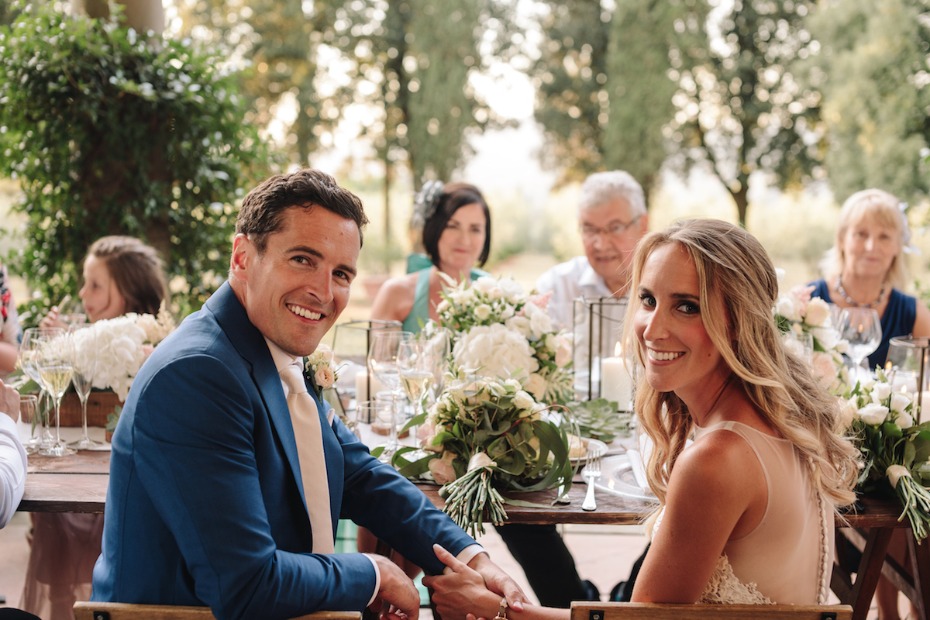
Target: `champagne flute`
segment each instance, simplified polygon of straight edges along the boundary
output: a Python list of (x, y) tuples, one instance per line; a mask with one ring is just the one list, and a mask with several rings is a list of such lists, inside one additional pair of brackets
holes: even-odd
[(67, 327), (70, 327), (87, 323), (87, 317), (81, 302), (78, 300), (73, 299), (71, 295), (65, 295), (57, 306), (59, 314), (58, 315), (59, 320)]
[(69, 446), (78, 450), (93, 450), (100, 449), (104, 444), (89, 437), (87, 425), (87, 403), (96, 371), (97, 359), (96, 332), (91, 324), (72, 325), (69, 329), (73, 350), (73, 372), (72, 381), (81, 404), (82, 412), (82, 426), (83, 434), (81, 438), (68, 444)]
[[(38, 354), (43, 342), (52, 334), (65, 332), (62, 328), (29, 328), (24, 330), (23, 337), (20, 347), (20, 365), (26, 375), (39, 386), (39, 392), (37, 417), (33, 421), (33, 428), (32, 439), (25, 446), (36, 451), (52, 446), (54, 439), (51, 434), (48, 413), (50, 399), (38, 373)], [(35, 428), (38, 423), (40, 427), (37, 434)]]
[(60, 435), (60, 408), (61, 400), (71, 382), (73, 374), (71, 341), (65, 330), (56, 328), (47, 330), (57, 332), (44, 340), (38, 351), (37, 366), (40, 379), (53, 401), (56, 425), (54, 444), (47, 448), (40, 449), (40, 454), (57, 457), (65, 456), (76, 452), (61, 442)]
[[(397, 404), (403, 395), (400, 391), (401, 382), (397, 358), (401, 343), (412, 340), (413, 334), (408, 332), (389, 330), (375, 332), (371, 334), (370, 347), (367, 358), (367, 365), (372, 376), (380, 381), (393, 395), (391, 405), (395, 419), (397, 412)], [(389, 442), (382, 456), (386, 458), (395, 451), (399, 446), (395, 432), (391, 432)]]
[(843, 338), (847, 341), (849, 346), (848, 355), (852, 359), (854, 371), (858, 374), (865, 359), (879, 347), (881, 341), (882, 333), (880, 318), (876, 310), (869, 308), (851, 307), (846, 309), (842, 319), (840, 332)]
[(411, 339), (399, 343), (397, 359), (401, 383), (408, 399), (416, 413), (423, 407), (423, 398), (433, 378), (433, 374), (428, 363), (428, 355), (424, 349), (423, 343), (415, 339)]

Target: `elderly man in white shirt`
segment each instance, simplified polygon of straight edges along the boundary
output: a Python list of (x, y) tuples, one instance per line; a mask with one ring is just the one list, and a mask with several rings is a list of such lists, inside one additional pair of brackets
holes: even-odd
[(626, 171), (598, 172), (589, 176), (583, 184), (579, 203), (578, 218), (585, 254), (553, 267), (541, 275), (535, 286), (540, 293), (551, 293), (548, 309), (551, 316), (560, 329), (571, 329), (573, 322), (573, 303), (576, 298), (622, 297), (627, 295), (633, 251), (637, 243), (647, 233), (648, 221), (644, 193), (639, 183)]
[(19, 416), (20, 402), (20, 395), (15, 389), (5, 385), (0, 379), (0, 529), (10, 521), (23, 496), (27, 464), (27, 456), (24, 448), (19, 439), (15, 423)]

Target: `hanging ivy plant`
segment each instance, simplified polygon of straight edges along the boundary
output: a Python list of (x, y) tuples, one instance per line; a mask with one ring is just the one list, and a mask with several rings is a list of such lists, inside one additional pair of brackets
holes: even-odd
[(92, 241), (106, 234), (127, 234), (141, 237), (161, 251), (173, 283), (174, 300), (184, 312), (198, 307), (226, 275), (229, 240), (234, 226), (234, 203), (254, 181), (267, 175), (270, 167), (267, 151), (247, 120), (245, 100), (238, 96), (235, 75), (224, 69), (228, 61), (217, 52), (199, 49), (192, 42), (141, 35), (118, 24), (118, 11), (105, 20), (69, 15), (52, 3), (16, 4), (14, 22), (0, 29), (0, 171), (19, 181), (24, 199), (14, 208), (26, 215), (25, 250), (8, 258), (10, 270), (26, 277), (36, 294), (30, 305), (43, 309), (77, 288), (81, 261)]

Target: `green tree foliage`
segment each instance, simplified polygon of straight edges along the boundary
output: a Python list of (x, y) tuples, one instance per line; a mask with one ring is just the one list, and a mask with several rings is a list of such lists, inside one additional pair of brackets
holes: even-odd
[[(327, 72), (327, 62), (336, 56), (327, 48), (334, 35), (335, 10), (339, 3), (326, 0), (308, 3), (297, 0), (181, 0), (178, 4), (181, 21), (180, 34), (231, 49), (235, 62), (248, 66), (240, 74), (241, 90), (250, 101), (248, 119), (262, 129), (280, 123), (284, 138), (283, 146), (290, 160), (306, 165), (317, 148), (331, 140), (333, 130), (342, 117), (342, 111), (353, 99), (340, 73), (345, 69), (339, 62)], [(325, 88), (320, 86), (320, 74), (329, 75)], [(284, 106), (291, 106), (293, 114), (279, 114)]]
[(607, 80), (607, 56), (610, 33), (610, 14), (603, 9), (599, 0), (543, 0), (539, 22), (543, 37), (538, 56), (531, 70), (537, 93), (537, 102), (534, 115), (544, 132), (545, 148), (542, 154), (543, 164), (550, 168), (562, 170), (562, 181), (577, 181), (604, 166), (604, 128), (608, 113), (608, 102), (605, 87)]
[(356, 85), (357, 102), (379, 109), (378, 117), (366, 128), (368, 137), (373, 138), (382, 158), (396, 164), (407, 164), (417, 184), (425, 177), (449, 179), (469, 151), (466, 139), (469, 133), (502, 123), (471, 85), (474, 74), (486, 70), (495, 59), (505, 59), (511, 54), (513, 26), (512, 3), (500, 0), (358, 0), (346, 4), (338, 10), (336, 46), (346, 52), (355, 68), (349, 79)]
[(221, 279), (227, 268), (228, 244), (234, 221), (232, 204), (254, 177), (264, 176), (267, 157), (254, 132), (245, 124), (235, 76), (224, 73), (222, 58), (181, 41), (163, 40), (148, 41), (113, 22), (68, 16), (51, 5), (26, 5), (11, 26), (0, 29), (0, 170), (19, 180), (25, 197), (16, 208), (27, 216), (25, 253), (11, 258), (11, 271), (25, 276), (41, 296), (33, 302), (42, 309), (78, 287), (80, 264), (90, 243), (106, 234), (128, 234), (142, 237), (161, 251), (171, 276), (179, 276), (188, 283), (181, 305), (197, 308), (217, 283), (210, 274)]
[(826, 156), (830, 184), (839, 200), (865, 187), (881, 187), (909, 201), (926, 195), (930, 181), (922, 152), (930, 142), (930, 76), (927, 69), (930, 50), (930, 3), (926, 0), (884, 0), (878, 3), (865, 0), (844, 0), (840, 2), (822, 2), (810, 23), (821, 45), (811, 80), (823, 90), (823, 114), (828, 136)]
[(604, 133), (604, 148), (603, 166), (608, 169), (624, 169), (638, 179), (648, 193), (656, 184), (660, 170), (667, 156), (667, 146), (663, 131), (674, 114), (672, 100), (676, 87), (670, 76), (670, 37), (675, 36), (680, 47), (683, 43), (683, 33), (676, 33), (675, 24), (683, 11), (681, 2), (670, 0), (627, 0), (619, 3), (610, 25), (610, 37), (607, 53), (607, 77), (604, 90), (607, 96), (608, 110)]
[(709, 169), (725, 186), (736, 204), (739, 222), (745, 226), (748, 207), (748, 182), (752, 173), (765, 173), (771, 182), (783, 187), (802, 182), (814, 174), (819, 158), (819, 92), (807, 86), (796, 76), (794, 62), (810, 58), (813, 42), (804, 22), (813, 3), (805, 0), (736, 0), (728, 5), (719, 5), (707, 14), (696, 4), (689, 16), (676, 24), (676, 30), (689, 35), (686, 41), (703, 32), (705, 45), (672, 48), (673, 75), (680, 85), (673, 99), (677, 110), (670, 134), (676, 146), (677, 162), (685, 168), (697, 162)]

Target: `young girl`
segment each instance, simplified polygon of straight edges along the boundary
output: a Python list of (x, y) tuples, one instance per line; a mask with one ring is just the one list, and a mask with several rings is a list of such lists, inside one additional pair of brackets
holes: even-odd
[[(22, 608), (47, 620), (69, 620), (73, 617), (72, 608), (75, 600), (89, 600), (93, 567), (100, 552), (103, 523), (103, 514), (49, 513), (32, 513), (31, 551), (21, 603)], [(106, 236), (91, 244), (83, 265), (84, 284), (78, 293), (90, 322), (114, 318), (130, 312), (156, 314), (167, 295), (166, 281), (161, 260), (154, 249), (136, 238), (125, 236)], [(53, 308), (40, 322), (43, 327), (64, 325), (58, 318), (58, 308)]]

